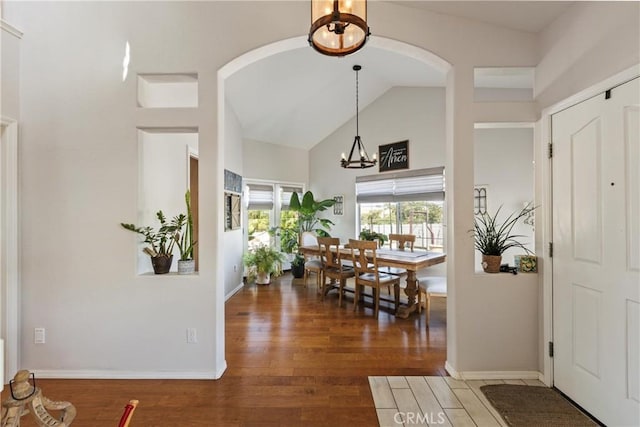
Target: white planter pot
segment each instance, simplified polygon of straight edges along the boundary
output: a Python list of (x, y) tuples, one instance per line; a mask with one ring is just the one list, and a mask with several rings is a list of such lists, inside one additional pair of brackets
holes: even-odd
[(181, 275), (193, 274), (195, 271), (195, 261), (193, 260), (179, 260), (178, 263), (178, 274)]
[(256, 284), (266, 285), (270, 284), (270, 274), (268, 273), (257, 273), (256, 280)]

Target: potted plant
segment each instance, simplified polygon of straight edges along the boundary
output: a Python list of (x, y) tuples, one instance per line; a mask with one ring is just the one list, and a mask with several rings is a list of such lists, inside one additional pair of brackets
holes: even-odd
[(474, 229), (470, 230), (473, 234), (475, 247), (482, 255), (482, 266), (484, 271), (490, 273), (495, 273), (499, 272), (502, 255), (507, 249), (514, 247), (523, 249), (528, 255), (532, 252), (516, 239), (526, 236), (512, 234), (512, 230), (518, 220), (527, 216), (527, 215), (536, 208), (528, 205), (520, 211), (516, 211), (510, 214), (503, 222), (499, 222), (497, 218), (502, 206), (492, 215), (486, 213), (475, 216)]
[(302, 201), (300, 201), (298, 194), (294, 192), (291, 196), (289, 209), (298, 213), (298, 242), (300, 243), (300, 237), (303, 232), (312, 232), (320, 236), (329, 236), (327, 231), (334, 224), (331, 220), (324, 218), (319, 218), (318, 215), (320, 212), (324, 211), (335, 204), (335, 200), (331, 199), (316, 201), (312, 192), (308, 190), (303, 196)]
[(364, 228), (359, 234), (360, 239), (363, 240), (374, 241), (378, 240), (378, 246), (381, 248), (388, 239), (388, 236), (384, 234), (380, 233)]
[(170, 223), (168, 223), (165, 216), (161, 210), (155, 214), (161, 226), (157, 230), (149, 226), (143, 227), (138, 227), (132, 224), (121, 223), (121, 226), (126, 229), (141, 234), (144, 238), (144, 242), (149, 245), (142, 250), (150, 256), (153, 268), (156, 274), (164, 274), (169, 272), (172, 262), (174, 245), (176, 241), (175, 237), (180, 228), (177, 223), (178, 219), (177, 217)]
[(254, 280), (258, 284), (262, 284), (269, 285), (272, 274), (275, 278), (282, 273), (282, 262), (285, 260), (283, 254), (269, 246), (261, 245), (244, 254), (243, 259), (245, 266), (248, 267), (248, 280)]
[[(191, 207), (190, 192), (188, 189), (185, 195), (185, 200), (187, 215), (180, 214), (174, 218), (175, 224), (178, 230), (178, 231), (174, 236), (180, 254), (180, 258), (178, 262), (178, 274), (192, 274), (195, 270), (194, 249), (197, 242), (193, 240), (193, 221)], [(185, 227), (184, 233), (179, 234), (183, 227)]]
[(302, 278), (304, 275), (304, 271), (305, 261), (304, 256), (300, 255), (302, 254), (296, 253), (291, 263), (291, 271), (294, 278)]

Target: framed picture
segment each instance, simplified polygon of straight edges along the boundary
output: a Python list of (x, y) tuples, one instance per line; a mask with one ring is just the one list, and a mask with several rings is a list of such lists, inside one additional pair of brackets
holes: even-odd
[(398, 142), (379, 146), (379, 153), (380, 157), (379, 164), (379, 172), (403, 169), (409, 169), (409, 163), (408, 140)]
[(344, 196), (340, 195), (339, 195), (332, 197), (335, 202), (335, 203), (333, 207), (333, 214), (339, 216), (343, 215), (343, 206)]
[(241, 196), (238, 194), (229, 193), (225, 193), (225, 231), (235, 230), (240, 228), (241, 224)]

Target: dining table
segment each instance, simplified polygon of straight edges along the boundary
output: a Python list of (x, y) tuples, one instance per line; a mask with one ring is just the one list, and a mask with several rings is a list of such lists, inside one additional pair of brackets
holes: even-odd
[[(396, 249), (381, 248), (376, 251), (376, 258), (379, 267), (396, 267), (407, 271), (405, 293), (408, 299), (407, 305), (401, 305), (396, 313), (396, 317), (407, 319), (414, 312), (418, 311), (416, 300), (416, 296), (418, 292), (417, 275), (417, 271), (446, 261), (446, 254), (441, 252), (435, 252), (420, 250), (409, 251)], [(318, 245), (299, 246), (299, 250), (303, 255), (314, 256), (319, 256), (320, 253)], [(351, 249), (342, 244), (339, 248), (341, 259), (347, 260), (351, 260)]]

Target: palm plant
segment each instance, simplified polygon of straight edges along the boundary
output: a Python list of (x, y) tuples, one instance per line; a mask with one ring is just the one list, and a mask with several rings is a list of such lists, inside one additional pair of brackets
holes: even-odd
[(312, 192), (308, 190), (303, 196), (302, 201), (300, 201), (298, 194), (293, 192), (290, 201), (289, 209), (298, 213), (298, 230), (300, 234), (303, 232), (314, 232), (318, 235), (323, 236), (328, 236), (327, 230), (334, 224), (331, 220), (324, 218), (319, 218), (317, 213), (324, 211), (335, 204), (335, 200), (331, 199), (316, 201)]

